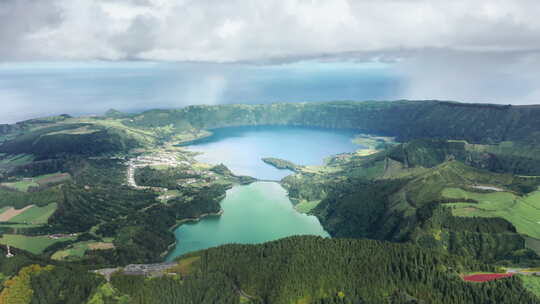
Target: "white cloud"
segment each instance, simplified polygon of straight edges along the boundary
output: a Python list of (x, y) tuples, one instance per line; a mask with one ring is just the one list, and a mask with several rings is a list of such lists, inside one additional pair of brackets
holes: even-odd
[(500, 52), (496, 53), (482, 52), (467, 53), (462, 51), (430, 50), (411, 56), (394, 66), (408, 82), (401, 97), (409, 99), (437, 99), (470, 102), (513, 104), (540, 104), (540, 93), (538, 89), (540, 82), (540, 76), (537, 71), (540, 66), (540, 54), (533, 52)]
[[(271, 64), (283, 64), (307, 59), (325, 61), (371, 61), (392, 62), (408, 83), (398, 98), (431, 98), (504, 103), (540, 103), (538, 70), (540, 66), (540, 19), (536, 16), (540, 9), (540, 0), (453, 0), (377, 0), (234, 0), (226, 1), (204, 0), (0, 0), (0, 62), (32, 60), (143, 60), (221, 62), (246, 62)], [(216, 102), (233, 79), (217, 73), (215, 77), (206, 75), (199, 82), (210, 90), (186, 92), (188, 97), (209, 103)]]
[(229, 19), (226, 19), (224, 23), (221, 27), (217, 29), (217, 34), (220, 38), (224, 39), (233, 38), (238, 35), (239, 31), (241, 31), (243, 27), (244, 29), (245, 23), (242, 21), (233, 20)]
[(154, 0), (49, 0), (47, 5), (36, 5), (42, 1), (20, 0), (4, 0), (0, 7), (0, 16), (16, 15), (11, 18), (0, 18), (0, 42), (11, 41), (10, 52), (2, 52), (3, 60), (12, 60), (23, 49), (33, 49), (25, 56), (61, 59), (128, 59), (225, 61), (265, 60), (272, 58), (302, 57), (351, 52), (374, 52), (398, 49), (406, 50), (432, 48), (473, 51), (511, 51), (540, 49), (540, 19), (535, 15), (540, 9), (540, 2), (533, 0), (511, 1), (504, 0), (450, 1), (427, 0), (409, 1), (402, 0), (358, 1), (291, 0), (287, 1), (268, 0), (194, 1)]

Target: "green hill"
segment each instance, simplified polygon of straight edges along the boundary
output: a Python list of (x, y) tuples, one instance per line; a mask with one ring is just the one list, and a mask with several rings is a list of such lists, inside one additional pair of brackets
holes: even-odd
[[(86, 271), (82, 267), (47, 261), (17, 252), (17, 260), (9, 261), (1, 254), (0, 259), (0, 274), (13, 275), (10, 286), (0, 293), (0, 299), (8, 302), (27, 293), (32, 303), (125, 303), (141, 304), (192, 303), (267, 303), (271, 304), (290, 303), (457, 303), (490, 303), (495, 300), (499, 303), (539, 303), (538, 299), (524, 287), (519, 277), (483, 283), (464, 282), (460, 276), (475, 271), (494, 272), (495, 268), (472, 259), (449, 255), (407, 244), (396, 244), (369, 240), (331, 239), (305, 236), (288, 238), (260, 245), (228, 245), (193, 253), (180, 258), (177, 265), (171, 267), (163, 277), (149, 278), (140, 275), (113, 274), (109, 284), (101, 277)], [(20, 267), (34, 264), (43, 265), (23, 268), (20, 272), (13, 270), (13, 262)]]
[[(154, 110), (136, 114), (126, 114), (112, 110), (104, 117), (73, 117), (63, 115), (0, 126), (0, 208), (35, 206), (33, 212), (47, 209), (49, 213), (37, 223), (2, 222), (0, 232), (25, 237), (38, 236), (48, 241), (51, 234), (78, 233), (63, 240), (54, 240), (38, 257), (14, 248), (17, 257), (8, 261), (0, 246), (0, 280), (9, 279), (0, 289), (0, 303), (12, 301), (9, 296), (21, 290), (36, 303), (417, 303), (537, 303), (538, 299), (525, 290), (519, 277), (486, 283), (465, 283), (459, 275), (477, 271), (496, 272), (498, 266), (540, 266), (539, 249), (534, 244), (539, 236), (540, 207), (536, 204), (540, 182), (540, 107), (427, 101), (384, 101), (197, 106), (174, 110)], [(94, 268), (123, 266), (133, 263), (159, 262), (175, 238), (170, 228), (182, 221), (221, 211), (219, 202), (231, 184), (253, 182), (249, 177), (236, 176), (223, 165), (214, 167), (196, 162), (193, 153), (174, 146), (179, 143), (209, 135), (212, 128), (253, 125), (283, 125), (349, 129), (397, 138), (397, 143), (377, 143), (366, 153), (347, 153), (330, 157), (323, 166), (298, 166), (288, 161), (269, 157), (264, 160), (276, 167), (294, 169), (294, 173), (280, 181), (298, 210), (305, 210), (316, 216), (334, 239), (296, 237), (259, 245), (228, 245), (187, 255), (162, 278), (115, 274), (110, 281), (87, 271)], [(68, 177), (49, 184), (26, 187), (40, 176), (60, 172)], [(69, 248), (83, 248), (70, 262), (51, 261), (50, 257)], [(86, 246), (88, 242), (108, 245), (103, 248)], [(31, 213), (18, 216), (36, 218), (42, 215)]]
[(310, 212), (318, 217), (327, 231), (334, 237), (368, 238), (401, 242), (413, 242), (427, 248), (435, 248), (466, 256), (472, 256), (485, 261), (498, 261), (527, 262), (529, 258), (535, 259), (535, 253), (526, 249), (525, 240), (511, 223), (522, 226), (522, 220), (495, 214), (487, 219), (457, 217), (450, 212), (451, 203), (464, 201), (470, 206), (479, 202), (459, 197), (449, 197), (443, 193), (448, 188), (461, 188), (479, 192), (472, 186), (485, 185), (506, 189), (518, 196), (526, 195), (540, 184), (540, 178), (522, 177), (506, 173), (498, 173), (469, 166), (453, 159), (458, 158), (469, 159), (465, 149), (450, 149), (446, 142), (414, 141), (368, 156), (348, 155), (328, 161), (329, 170), (322, 170), (318, 173), (302, 172), (286, 177), (282, 182), (296, 202), (311, 201), (319, 202)]
[(427, 100), (425, 101), (375, 101), (353, 102), (303, 103), (285, 103), (265, 105), (238, 105), (192, 106), (176, 110), (152, 110), (134, 116), (132, 120), (125, 121), (127, 125), (148, 128), (171, 126), (180, 131), (195, 129), (208, 129), (231, 126), (252, 125), (293, 125), (335, 128), (357, 129), (369, 133), (378, 133), (397, 137), (401, 141), (419, 138), (463, 139), (473, 143), (496, 143), (504, 141), (526, 141), (536, 143), (540, 129), (540, 107), (530, 106), (509, 106), (485, 104), (470, 104)]

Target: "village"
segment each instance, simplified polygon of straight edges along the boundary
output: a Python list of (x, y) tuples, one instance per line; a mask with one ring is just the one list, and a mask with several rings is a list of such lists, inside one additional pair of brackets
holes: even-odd
[[(135, 171), (139, 168), (149, 167), (160, 168), (169, 168), (174, 167), (183, 169), (185, 174), (194, 177), (185, 178), (178, 181), (178, 186), (183, 187), (189, 186), (202, 181), (207, 183), (216, 181), (218, 178), (217, 174), (208, 170), (198, 170), (193, 168), (196, 161), (192, 158), (182, 153), (174, 152), (161, 151), (157, 153), (141, 155), (126, 161), (127, 169), (127, 185), (135, 189), (141, 190), (145, 190), (149, 189), (157, 192), (164, 193), (173, 189), (169, 189), (161, 187), (154, 187), (138, 185), (135, 179)], [(206, 167), (210, 167), (208, 164)]]

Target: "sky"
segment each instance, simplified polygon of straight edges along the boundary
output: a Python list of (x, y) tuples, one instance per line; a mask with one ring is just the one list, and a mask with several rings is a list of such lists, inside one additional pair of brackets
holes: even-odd
[(534, 0), (456, 0), (450, 1), (428, 0), (291, 0), (285, 1), (263, 0), (197, 0), (0, 0), (0, 123), (11, 122), (37, 115), (68, 113), (78, 114), (101, 113), (109, 108), (131, 111), (153, 108), (181, 107), (190, 104), (250, 103), (376, 99), (434, 99), (511, 104), (540, 104), (540, 20), (540, 1)]

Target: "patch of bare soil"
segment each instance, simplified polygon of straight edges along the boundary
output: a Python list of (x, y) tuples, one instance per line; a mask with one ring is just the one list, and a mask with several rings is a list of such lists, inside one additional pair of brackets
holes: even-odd
[(30, 205), (20, 209), (15, 209), (12, 207), (11, 207), (2, 213), (0, 215), (0, 222), (4, 221), (8, 221), (14, 217), (20, 214), (33, 207), (35, 205)]
[(110, 249), (114, 248), (114, 245), (112, 243), (108, 243), (100, 242), (99, 243), (95, 243), (91, 244), (88, 245), (89, 249), (94, 250), (103, 250)]

